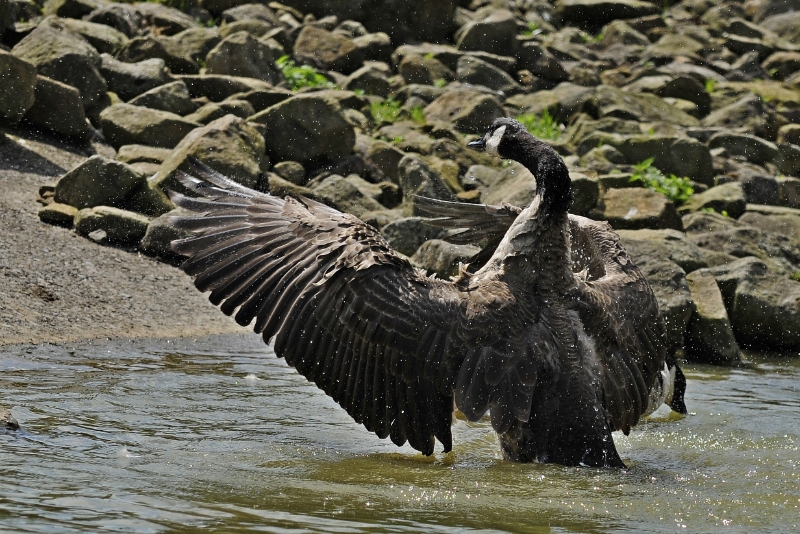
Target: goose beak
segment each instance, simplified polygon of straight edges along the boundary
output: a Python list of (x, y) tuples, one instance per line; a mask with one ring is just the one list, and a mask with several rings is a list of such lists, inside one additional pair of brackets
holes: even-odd
[(468, 147), (476, 150), (483, 151), (485, 148), (486, 144), (484, 138), (480, 138), (476, 140), (471, 142), (467, 145)]

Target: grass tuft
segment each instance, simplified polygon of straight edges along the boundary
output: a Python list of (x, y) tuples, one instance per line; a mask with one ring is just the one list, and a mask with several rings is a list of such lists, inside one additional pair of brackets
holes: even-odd
[(559, 125), (546, 109), (540, 116), (533, 114), (524, 114), (517, 117), (517, 120), (522, 123), (529, 132), (538, 138), (550, 140), (557, 140), (561, 134), (561, 130)]
[(285, 55), (276, 60), (276, 64), (281, 70), (290, 88), (295, 91), (304, 87), (333, 87), (334, 85), (326, 77), (319, 73), (312, 67), (308, 65), (303, 65), (297, 66), (293, 60), (287, 55)]
[(640, 181), (649, 189), (663, 194), (677, 205), (684, 203), (693, 195), (694, 191), (688, 178), (684, 177), (678, 177), (673, 174), (666, 176), (658, 169), (652, 166), (654, 158), (649, 158), (634, 166), (634, 172), (630, 179), (631, 182)]
[(391, 123), (398, 120), (401, 110), (401, 103), (391, 98), (388, 98), (384, 100), (370, 103), (370, 113), (375, 122), (379, 124), (384, 122)]

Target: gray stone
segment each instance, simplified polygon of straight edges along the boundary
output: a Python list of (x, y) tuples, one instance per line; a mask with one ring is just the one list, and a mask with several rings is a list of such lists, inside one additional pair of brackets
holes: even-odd
[(740, 223), (735, 219), (731, 217), (723, 215), (715, 211), (699, 211), (688, 213), (682, 217), (685, 233), (700, 233), (722, 231), (747, 226)]
[(412, 265), (434, 274), (441, 278), (446, 279), (458, 275), (460, 264), (464, 264), (471, 258), (480, 252), (480, 248), (473, 245), (457, 245), (438, 239), (432, 239), (423, 243), (417, 250), (410, 259)]
[(54, 17), (48, 17), (39, 26), (17, 44), (12, 51), (13, 55), (35, 66), (39, 74), (74, 87), (79, 90), (84, 109), (91, 108), (107, 89), (106, 83), (99, 70), (101, 61), (97, 52), (84, 38), (68, 29), (65, 24)]
[(112, 55), (128, 42), (128, 38), (124, 33), (106, 25), (80, 20), (65, 18), (60, 21), (70, 30), (82, 36), (100, 53), (108, 53)]
[(661, 8), (657, 5), (652, 3), (638, 0), (557, 0), (556, 5), (557, 12), (567, 21), (580, 24), (584, 23), (594, 26), (601, 26), (613, 20), (620, 19), (632, 19), (660, 13)]
[(685, 271), (672, 261), (666, 261), (658, 257), (641, 256), (634, 259), (639, 269), (652, 288), (657, 300), (659, 309), (665, 321), (667, 330), (667, 345), (672, 350), (684, 345), (684, 337), (687, 326), (695, 308), (686, 278)]
[(185, 30), (196, 26), (196, 22), (192, 17), (178, 9), (154, 2), (141, 2), (135, 4), (136, 10), (157, 35), (171, 36)]
[(773, 161), (773, 162), (778, 168), (780, 172), (791, 175), (800, 174), (800, 144), (780, 143), (777, 145), (778, 155)]
[(719, 288), (713, 275), (704, 269), (687, 274), (687, 281), (695, 308), (687, 327), (685, 348), (688, 358), (705, 363), (726, 364), (734, 363), (741, 360), (741, 352), (735, 338), (733, 330)]
[(35, 101), (24, 117), (25, 121), (39, 128), (82, 142), (90, 140), (95, 133), (87, 121), (79, 91), (72, 86), (41, 76), (37, 76), (35, 90)]
[(748, 226), (742, 226), (727, 230), (689, 234), (689, 239), (699, 247), (715, 250), (738, 258), (753, 256), (763, 261), (777, 274), (788, 275), (800, 270), (800, 242), (796, 239), (755, 228)]
[(190, 28), (172, 36), (172, 40), (178, 45), (183, 52), (183, 55), (195, 61), (204, 60), (209, 52), (220, 42), (222, 38), (227, 36), (222, 36), (220, 31), (215, 27), (209, 28), (201, 27)]
[(144, 237), (149, 221), (147, 216), (113, 207), (105, 206), (99, 206), (94, 208), (88, 208), (80, 210), (74, 220), (75, 229), (81, 235), (89, 237), (95, 232), (102, 231), (100, 241), (125, 246), (135, 245)]
[(644, 229), (640, 230), (617, 230), (624, 246), (634, 261), (638, 263), (639, 258), (645, 257), (675, 263), (688, 273), (707, 267), (707, 263), (701, 250), (695, 245), (681, 232), (672, 229), (660, 230)]
[(600, 196), (600, 188), (597, 180), (585, 174), (576, 172), (570, 172), (572, 195), (572, 201), (569, 208), (570, 213), (581, 215), (587, 215), (591, 210), (595, 208)]
[(375, 68), (370, 66), (364, 66), (351, 74), (347, 79), (344, 85), (344, 89), (353, 91), (360, 90), (369, 95), (374, 95), (383, 97), (387, 97), (391, 91), (390, 83), (387, 75)]
[(131, 191), (121, 202), (119, 207), (131, 211), (150, 216), (159, 216), (172, 210), (176, 207), (163, 191), (156, 184), (149, 181), (144, 181)]
[(693, 195), (679, 207), (679, 212), (683, 213), (711, 209), (719, 213), (725, 212), (729, 216), (735, 219), (743, 214), (747, 203), (744, 190), (741, 184), (737, 182), (729, 182), (729, 183), (713, 187), (701, 193)]
[(187, 56), (180, 43), (166, 36), (145, 35), (131, 39), (120, 50), (116, 56), (118, 60), (128, 63), (136, 63), (155, 58), (162, 59), (173, 74), (196, 74), (199, 70), (199, 66), (193, 59)]
[(283, 161), (273, 166), (272, 172), (291, 183), (298, 185), (304, 185), (307, 181), (306, 171), (303, 165), (295, 161)]
[(376, 32), (353, 38), (353, 42), (362, 53), (365, 60), (381, 61), (388, 62), (392, 52), (391, 38), (387, 33), (381, 32)]
[(410, 124), (406, 121), (382, 126), (378, 131), (378, 137), (386, 139), (400, 150), (404, 152), (416, 152), (422, 154), (430, 154), (436, 142), (436, 140), (429, 136), (418, 131), (416, 124)]
[(800, 209), (800, 179), (792, 177), (783, 177), (778, 181), (780, 190), (781, 205), (791, 208), (795, 208)]
[(274, 11), (265, 5), (257, 3), (249, 3), (229, 8), (222, 12), (221, 18), (222, 22), (227, 23), (243, 20), (258, 20), (272, 25), (273, 27), (282, 25)]
[(627, 45), (650, 46), (650, 40), (642, 33), (636, 30), (623, 20), (614, 20), (607, 24), (600, 33), (603, 34), (602, 45), (608, 47), (615, 44)]
[(776, 145), (757, 136), (748, 134), (731, 132), (719, 132), (710, 138), (708, 144), (709, 148), (724, 148), (731, 154), (745, 157), (749, 161), (756, 163), (763, 163), (773, 161), (778, 155), (778, 149)]
[(642, 188), (619, 188), (606, 191), (596, 210), (589, 216), (599, 220), (607, 220), (614, 229), (665, 229), (670, 228), (682, 231), (682, 223), (673, 203), (662, 194)]
[(800, 11), (792, 11), (769, 16), (760, 22), (759, 26), (775, 33), (788, 42), (796, 44), (800, 43)]
[(74, 219), (78, 212), (78, 209), (70, 205), (53, 202), (39, 209), (38, 216), (43, 223), (69, 228), (73, 228)]
[(780, 185), (775, 177), (761, 174), (748, 174), (739, 177), (739, 183), (741, 183), (748, 203), (755, 204), (764, 204), (777, 205), (780, 201)]
[(97, 8), (104, 6), (106, 2), (99, 0), (46, 0), (43, 4), (43, 12), (44, 16), (55, 15), (62, 18), (68, 18), (79, 19), (87, 15)]
[(210, 51), (206, 57), (207, 73), (211, 74), (232, 75), (258, 79), (273, 84), (278, 84), (284, 81), (283, 75), (276, 65), (272, 49), (268, 46), (245, 32), (237, 32), (225, 38)]
[(513, 205), (520, 206), (527, 206), (532, 200), (535, 195), (537, 186), (535, 179), (528, 169), (517, 162), (511, 162), (509, 166), (501, 170), (498, 177), (483, 201), (488, 204), (497, 205), (506, 202)]
[(487, 62), (472, 56), (465, 55), (460, 58), (457, 65), (456, 78), (458, 81), (475, 85), (482, 85), (491, 89), (503, 92), (510, 95), (523, 92), (523, 89), (511, 76), (501, 69)]
[(234, 115), (241, 118), (246, 118), (256, 113), (254, 108), (247, 100), (226, 100), (219, 103), (210, 102), (185, 117), (187, 120), (201, 124), (206, 124), (230, 114)]
[(340, 211), (352, 214), (359, 218), (365, 212), (380, 210), (385, 208), (375, 198), (375, 186), (355, 175), (345, 177), (334, 174), (326, 178), (316, 186), (311, 189), (317, 197), (323, 199)]
[(780, 127), (778, 131), (777, 142), (778, 143), (800, 144), (800, 124), (787, 124)]
[(120, 147), (117, 152), (116, 159), (128, 164), (141, 163), (151, 163), (160, 164), (172, 154), (172, 149), (152, 147), (145, 145), (135, 145), (125, 145)]
[(754, 94), (748, 94), (712, 111), (708, 116), (703, 119), (703, 125), (707, 127), (717, 127), (747, 131), (757, 135), (764, 135), (767, 127), (765, 106), (760, 97)]
[(512, 96), (505, 101), (505, 106), (510, 110), (512, 115), (527, 114), (541, 115), (546, 110), (554, 118), (560, 122), (565, 122), (574, 114), (578, 112), (584, 107), (594, 94), (594, 88), (584, 87), (568, 82), (563, 82), (551, 90), (544, 90), (529, 94), (523, 94)]
[(457, 130), (464, 133), (483, 133), (487, 126), (494, 119), (506, 115), (497, 98), (483, 93), (468, 89), (456, 89), (444, 93), (425, 108), (424, 112), (428, 121), (440, 121), (452, 123)]
[(194, 111), (198, 107), (192, 100), (186, 85), (181, 79), (152, 89), (130, 100), (130, 104), (168, 112), (180, 115), (185, 115)]
[(144, 236), (139, 243), (139, 250), (143, 253), (155, 257), (172, 264), (178, 265), (186, 259), (182, 256), (171, 251), (171, 241), (190, 237), (192, 235), (189, 231), (177, 229), (170, 221), (170, 217), (183, 216), (189, 214), (187, 210), (178, 208), (151, 220), (148, 225)]
[(694, 103), (697, 107), (698, 116), (706, 116), (711, 111), (711, 100), (703, 85), (691, 76), (684, 76), (656, 75), (658, 76), (647, 76), (640, 78), (634, 82), (623, 87), (624, 91), (633, 93), (644, 92), (652, 93), (662, 98), (669, 98), (686, 100)]
[(437, 80), (451, 81), (455, 79), (455, 73), (436, 58), (413, 55), (406, 55), (399, 64), (398, 71), (407, 84), (411, 84), (434, 85)]
[(570, 75), (559, 61), (546, 48), (535, 42), (523, 42), (517, 53), (518, 64), (517, 65), (519, 69), (525, 69), (529, 71), (534, 75), (555, 82), (569, 81)]
[(587, 102), (585, 111), (597, 118), (606, 117), (613, 117), (644, 122), (651, 122), (662, 121), (682, 126), (699, 126), (699, 121), (690, 115), (670, 105), (658, 96), (646, 93), (632, 94), (608, 85), (600, 85), (596, 89), (591, 99)]
[(355, 137), (354, 129), (344, 118), (340, 105), (332, 99), (318, 97), (314, 93), (292, 97), (250, 117), (249, 121), (263, 123), (266, 127), (265, 141), (267, 153), (277, 161), (293, 160), (303, 163), (325, 160), (336, 160), (352, 153)]
[(426, 218), (422, 217), (406, 217), (390, 223), (383, 227), (381, 233), (393, 249), (408, 256), (412, 256), (424, 242), (433, 239), (440, 239), (446, 235), (446, 230), (426, 224)]
[(118, 104), (106, 108), (100, 115), (100, 120), (104, 135), (110, 144), (115, 147), (130, 144), (141, 144), (158, 147), (171, 148), (176, 146), (187, 134), (201, 125), (189, 121), (176, 114), (127, 104)]
[(250, 102), (256, 112), (262, 111), (267, 108), (279, 103), (295, 95), (292, 91), (280, 88), (253, 90), (235, 94), (230, 97), (233, 98)]
[(56, 185), (54, 198), (55, 202), (73, 206), (78, 209), (89, 208), (102, 205), (118, 206), (126, 196), (138, 186), (145, 182), (145, 177), (131, 169), (127, 164), (97, 155), (88, 159), (61, 177)]
[(398, 180), (403, 196), (403, 210), (406, 215), (418, 215), (414, 203), (414, 195), (443, 200), (455, 201), (455, 198), (436, 171), (423, 160), (415, 155), (410, 154), (403, 157), (398, 164)]
[(402, 209), (383, 209), (375, 211), (362, 213), (361, 219), (366, 223), (380, 231), (389, 224), (397, 221), (403, 218)]
[(186, 75), (178, 77), (186, 83), (192, 98), (205, 97), (214, 102), (219, 102), (238, 93), (257, 91), (273, 91), (277, 90), (272, 85), (265, 81), (242, 77), (225, 75)]
[(395, 146), (384, 141), (376, 141), (369, 148), (365, 156), (366, 160), (377, 168), (386, 179), (399, 184), (398, 173), (398, 165), (400, 161), (406, 154)]
[(456, 46), (459, 50), (472, 51), (483, 51), (499, 55), (513, 56), (517, 48), (516, 35), (517, 29), (514, 14), (505, 9), (492, 10), (487, 17), (465, 24), (456, 34)]
[(107, 54), (102, 54), (101, 59), (100, 71), (108, 83), (108, 89), (118, 95), (122, 100), (127, 101), (145, 92), (170, 82), (174, 80), (163, 59), (153, 58), (134, 63), (126, 63), (115, 59)]
[(364, 60), (363, 49), (356, 46), (353, 40), (340, 34), (336, 34), (314, 26), (304, 26), (300, 32), (294, 45), (293, 53), (297, 61), (310, 65), (318, 69), (335, 71), (348, 74), (356, 70)]
[(34, 103), (34, 91), (37, 81), (37, 71), (35, 66), (4, 51), (0, 50), (0, 85), (3, 89), (0, 93), (0, 120), (6, 123), (13, 124), (17, 123)]
[(91, 22), (108, 26), (121, 32), (130, 38), (139, 34), (142, 20), (141, 16), (131, 4), (116, 3), (109, 4), (98, 7), (85, 16), (84, 20)]
[(192, 171), (186, 159), (192, 156), (237, 182), (251, 188), (255, 188), (264, 172), (268, 169), (269, 160), (264, 151), (264, 139), (261, 134), (252, 124), (232, 115), (228, 115), (205, 126), (195, 129), (182, 139), (168, 159), (164, 161), (158, 173), (150, 181), (163, 189), (182, 190), (182, 187), (174, 177), (174, 170)]
[(772, 54), (762, 63), (762, 67), (776, 78), (780, 80), (787, 78), (800, 70), (800, 52), (794, 51), (780, 51)]
[(784, 235), (790, 238), (796, 239), (800, 238), (800, 209), (795, 209), (782, 207), (748, 204), (746, 212), (739, 218), (739, 222), (770, 232)]

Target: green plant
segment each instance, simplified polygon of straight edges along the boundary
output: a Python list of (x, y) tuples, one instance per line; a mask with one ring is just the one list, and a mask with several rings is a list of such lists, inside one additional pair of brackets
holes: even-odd
[(768, 73), (771, 78), (776, 78), (779, 71), (780, 70), (776, 67), (769, 69)]
[(212, 28), (219, 25), (220, 19), (221, 18), (210, 18), (204, 22), (203, 26), (204, 25), (205, 27)]
[(398, 119), (401, 109), (401, 103), (391, 98), (388, 98), (382, 101), (378, 101), (370, 103), (370, 113), (377, 124), (378, 123), (389, 122), (389, 123), (394, 122)]
[(428, 52), (423, 55), (423, 58), (427, 60), (434, 59), (435, 59), (435, 54), (434, 56), (433, 52)]
[(426, 117), (424, 111), (424, 107), (421, 105), (416, 105), (410, 107), (408, 111), (410, 119), (415, 122), (421, 124), (426, 124)]
[(604, 39), (604, 33), (600, 33), (596, 36), (592, 36), (589, 34), (582, 32), (580, 35), (583, 40), (586, 44), (598, 43)]
[(646, 188), (663, 194), (677, 205), (679, 205), (689, 199), (694, 192), (692, 187), (688, 178), (684, 177), (678, 177), (673, 174), (666, 176), (658, 169), (652, 166), (654, 158), (649, 158), (634, 166), (634, 172), (630, 179), (631, 182), (638, 181), (642, 182)]
[(287, 55), (285, 55), (276, 60), (276, 64), (283, 74), (289, 86), (293, 90), (297, 90), (304, 87), (333, 87), (334, 85), (327, 78), (316, 71), (313, 67), (306, 65), (297, 66), (293, 60)]
[(531, 37), (539, 33), (539, 24), (534, 22), (528, 21), (527, 24), (527, 29), (523, 31), (523, 36), (527, 37)]
[(434, 80), (434, 86), (438, 88), (441, 88), (447, 85), (447, 80), (443, 78), (438, 78)]
[(522, 123), (529, 132), (538, 138), (552, 140), (556, 140), (560, 137), (561, 133), (559, 125), (546, 109), (540, 116), (533, 114), (524, 114), (517, 117), (517, 120)]
[(794, 281), (800, 281), (800, 271), (794, 271), (790, 276), (790, 278)]
[(709, 78), (707, 78), (705, 82), (705, 89), (708, 94), (709, 94), (713, 93), (717, 84), (717, 81), (713, 79)]

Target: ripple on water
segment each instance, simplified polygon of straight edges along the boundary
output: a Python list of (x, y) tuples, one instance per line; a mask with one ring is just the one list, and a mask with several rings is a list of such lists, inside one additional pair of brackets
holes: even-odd
[(693, 414), (684, 418), (661, 409), (627, 436), (614, 435), (629, 470), (614, 470), (514, 464), (503, 461), (489, 423), (458, 420), (453, 427), (455, 451), (426, 458), (410, 449), (379, 440), (351, 421), (335, 403), (276, 358), (256, 337), (218, 336), (198, 340), (105, 342), (68, 347), (11, 347), (0, 355), (0, 385), (4, 402), (21, 425), (21, 430), (0, 432), (0, 465), (5, 466), (0, 491), (0, 530), (64, 532), (93, 532), (102, 528), (128, 532), (190, 531), (199, 528), (263, 530), (269, 532), (467, 531), (556, 532), (660, 531), (717, 532), (782, 532), (797, 531), (800, 524), (800, 359), (753, 357), (754, 366), (732, 369), (688, 365), (687, 405)]

